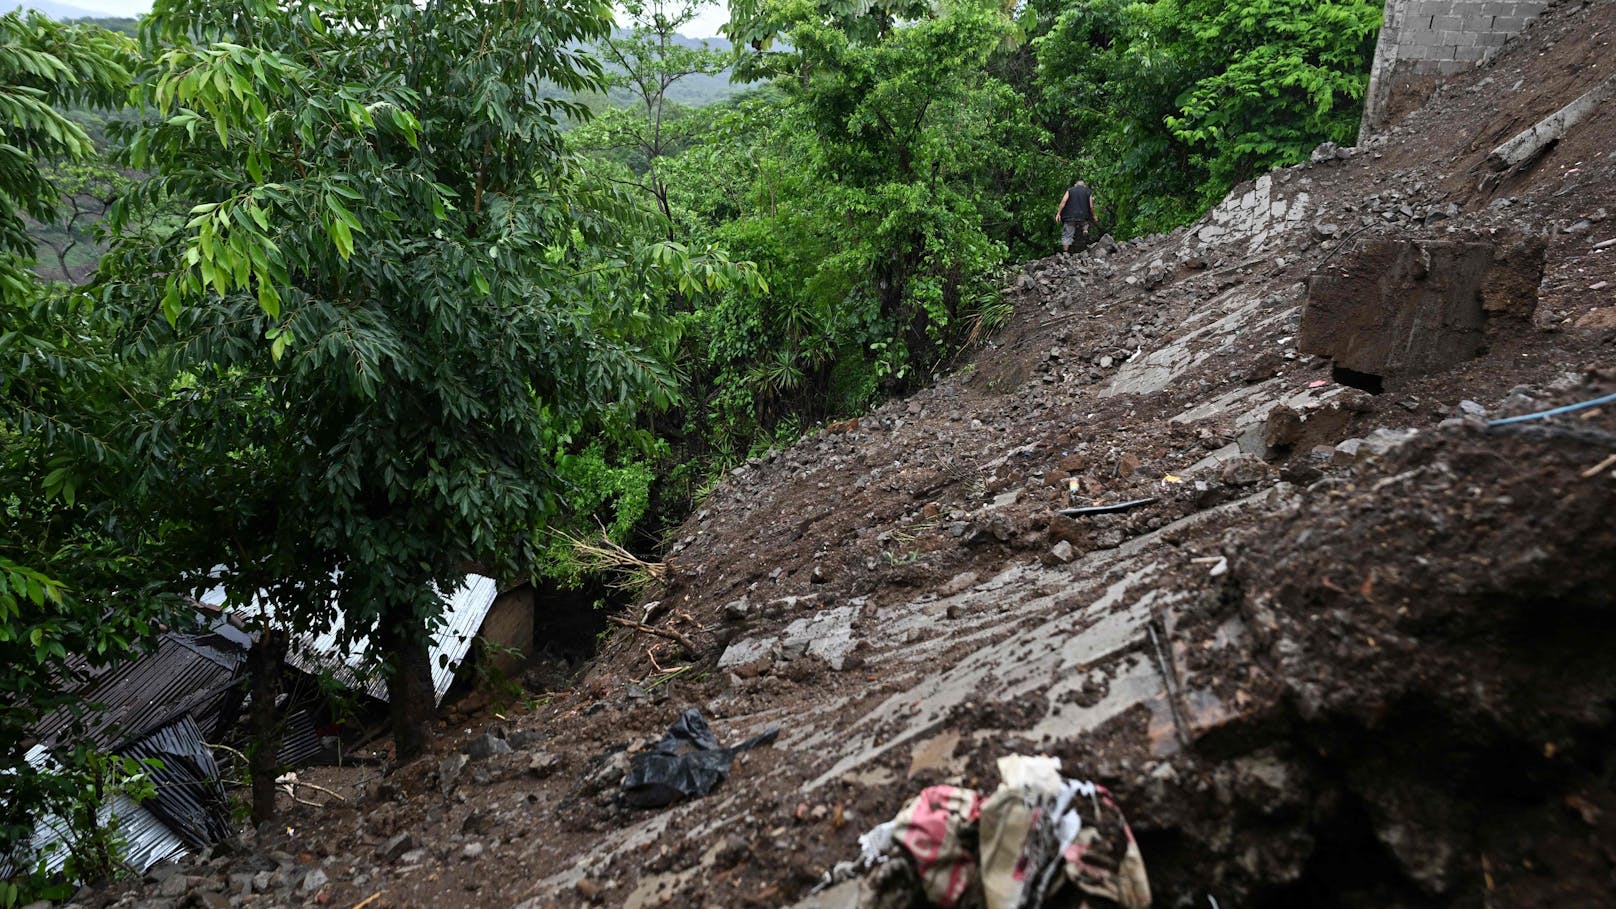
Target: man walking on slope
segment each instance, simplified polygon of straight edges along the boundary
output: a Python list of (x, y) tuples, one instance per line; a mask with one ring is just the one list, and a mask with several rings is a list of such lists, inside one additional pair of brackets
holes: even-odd
[(1090, 240), (1090, 231), (1096, 220), (1094, 211), (1092, 193), (1080, 178), (1064, 194), (1055, 217), (1062, 225), (1062, 252), (1069, 252), (1074, 239), (1081, 235), (1078, 251), (1083, 252)]

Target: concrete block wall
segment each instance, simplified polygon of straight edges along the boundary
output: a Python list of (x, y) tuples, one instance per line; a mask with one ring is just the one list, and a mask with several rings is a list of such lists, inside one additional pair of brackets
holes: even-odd
[(1441, 79), (1473, 66), (1504, 45), (1547, 7), (1551, 0), (1386, 0), (1383, 25), (1379, 37), (1361, 124), (1360, 141), (1419, 105)]

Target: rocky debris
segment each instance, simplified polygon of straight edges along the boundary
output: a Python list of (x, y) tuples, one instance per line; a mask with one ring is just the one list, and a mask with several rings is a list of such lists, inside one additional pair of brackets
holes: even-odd
[(468, 747), (466, 753), (471, 760), (485, 760), (497, 755), (514, 753), (512, 747), (503, 737), (497, 736), (492, 733), (486, 733), (473, 741)]
[(463, 754), (453, 754), (444, 758), (439, 762), (437, 770), (437, 782), (440, 793), (447, 795), (453, 793), (462, 773), (470, 761), (469, 755)]
[[(702, 658), (685, 664), (637, 633), (612, 635), (583, 679), (502, 714), (499, 730), (461, 722), (443, 730), (440, 753), (377, 778), (374, 767), (334, 768), (324, 782), (375, 796), (350, 807), (291, 806), (284, 824), (249, 836), (242, 855), (187, 860), (181, 879), (229, 901), (251, 886), (254, 906), (300, 906), (309, 867), (329, 876), (315, 898), (350, 907), (383, 890), (390, 905), (791, 905), (855, 847), (857, 833), (899, 810), (918, 782), (977, 784), (1005, 750), (1058, 755), (1123, 797), (1161, 905), (1589, 906), (1615, 904), (1607, 844), (1616, 840), (1607, 621), (1612, 589), (1610, 408), (1512, 429), (1486, 423), (1612, 392), (1616, 298), (1591, 286), (1616, 280), (1616, 157), (1611, 105), (1593, 111), (1535, 159), (1487, 185), (1486, 156), (1514, 127), (1540, 121), (1602, 80), (1616, 2), (1555, 5), (1526, 35), (1386, 133), (1244, 184), (1201, 220), (1173, 232), (1028, 263), (1008, 283), (1013, 316), (942, 381), (738, 467), (678, 533), (658, 608), (689, 616)], [(702, 801), (641, 814), (619, 804), (629, 754), (660, 736), (667, 712), (657, 701), (696, 704), (740, 728), (779, 722), (780, 744), (738, 757), (733, 777)], [(1150, 506), (1071, 519), (1058, 511), (1149, 499)], [(1310, 299), (1314, 280), (1337, 283), (1336, 317)], [(128, 899), (169, 903), (154, 880)], [(1336, 353), (1378, 349), (1374, 366)], [(545, 751), (517, 734), (543, 729)]]
[(377, 848), (376, 853), (377, 858), (386, 862), (396, 862), (406, 853), (415, 848), (415, 842), (410, 833), (404, 832), (391, 838)]

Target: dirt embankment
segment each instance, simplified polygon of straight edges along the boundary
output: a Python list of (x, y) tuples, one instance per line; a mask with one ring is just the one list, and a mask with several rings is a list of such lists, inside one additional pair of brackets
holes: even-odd
[[(310, 777), (351, 797), (330, 808), (290, 805), (286, 825), (249, 836), (245, 852), (194, 862), (123, 900), (211, 905), (523, 906), (790, 905), (923, 785), (945, 781), (992, 789), (997, 756), (1042, 751), (1113, 790), (1134, 822), (1161, 906), (1609, 906), (1616, 902), (1616, 630), (1616, 405), (1499, 427), (1488, 421), (1616, 393), (1616, 110), (1605, 104), (1526, 165), (1500, 173), (1485, 164), (1493, 148), (1609, 76), (1616, 1), (1558, 4), (1487, 65), (1457, 79), (1388, 134), (1359, 149), (1320, 148), (1312, 162), (1258, 178), (1189, 228), (1072, 258), (1032, 262), (1008, 280), (1013, 321), (936, 386), (737, 469), (671, 546), (671, 580), (634, 617), (695, 640), (694, 658), (666, 639), (625, 631), (613, 635), (585, 677), (524, 710), (457, 721), (434, 758), (399, 768), (320, 771)], [(625, 754), (656, 738), (686, 704), (701, 707), (726, 743), (779, 724), (779, 743), (747, 754), (714, 795), (655, 813), (629, 809), (617, 795)], [(1155, 500), (1117, 513), (1063, 517), (1058, 509)]]

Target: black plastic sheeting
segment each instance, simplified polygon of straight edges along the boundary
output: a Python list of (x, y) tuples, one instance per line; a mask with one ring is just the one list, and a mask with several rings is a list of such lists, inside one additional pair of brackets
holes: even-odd
[(224, 840), (232, 831), (227, 800), (217, 765), (196, 722), (188, 713), (134, 743), (121, 751), (124, 756), (143, 760), (156, 759), (146, 771), (154, 783), (155, 795), (142, 803), (182, 840), (196, 849)]
[(775, 741), (781, 730), (773, 728), (732, 748), (722, 747), (698, 709), (690, 708), (684, 712), (652, 750), (635, 755), (622, 785), (625, 801), (634, 807), (645, 808), (663, 807), (684, 798), (705, 796), (727, 776), (736, 754)]

